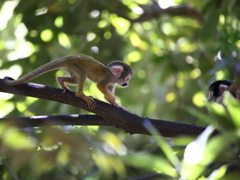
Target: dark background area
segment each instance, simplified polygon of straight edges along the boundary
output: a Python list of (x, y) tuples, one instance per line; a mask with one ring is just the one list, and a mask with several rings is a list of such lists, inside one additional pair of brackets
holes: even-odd
[[(6, 1), (2, 0), (0, 4), (0, 77), (9, 76), (15, 79), (50, 61), (64, 56), (78, 54), (85, 54), (107, 65), (111, 60), (122, 60), (132, 66), (134, 74), (127, 89), (116, 88), (117, 101), (121, 103), (130, 112), (140, 116), (206, 126), (214, 124), (214, 120), (206, 108), (206, 99), (209, 84), (220, 79), (238, 80), (240, 75), (239, 51), (240, 43), (240, 23), (239, 19), (240, 1), (230, 0), (193, 0), (159, 1), (141, 0), (124, 0), (120, 1), (104, 0), (76, 0)], [(172, 154), (168, 155), (162, 148), (169, 147), (172, 153), (177, 155), (178, 159), (183, 159), (184, 147), (194, 139), (190, 137), (184, 137), (168, 140), (169, 144), (161, 145), (152, 137), (140, 135), (129, 135), (110, 127), (62, 127), (29, 129), (25, 132), (17, 131), (5, 139), (9, 132), (16, 131), (4, 125), (0, 125), (2, 142), (1, 151), (3, 159), (0, 170), (3, 179), (126, 179), (154, 173), (162, 173), (176, 178), (180, 177), (193, 179), (199, 176), (208, 177), (214, 169), (219, 168), (226, 170), (224, 163), (229, 163), (229, 154), (219, 147), (226, 137), (221, 137), (216, 145), (220, 150), (214, 157), (209, 155), (201, 168), (197, 169), (197, 173), (187, 166), (182, 171), (178, 170)], [(70, 114), (83, 114), (87, 111), (66, 105), (35, 98), (0, 93), (0, 117), (21, 117), (43, 115)], [(30, 81), (32, 82), (57, 87), (56, 76), (63, 75), (63, 70), (49, 72)], [(85, 87), (85, 93), (103, 101), (103, 96), (97, 88), (95, 84), (88, 81)], [(216, 158), (222, 150), (226, 152), (220, 162)], [(214, 164), (206, 173), (205, 169), (210, 163)], [(238, 139), (236, 134), (231, 131), (234, 140)], [(193, 176), (187, 175), (185, 171), (192, 172)], [(160, 177), (164, 179), (172, 179), (165, 177)], [(71, 87), (74, 92), (76, 87)], [(212, 152), (211, 146), (209, 152)]]

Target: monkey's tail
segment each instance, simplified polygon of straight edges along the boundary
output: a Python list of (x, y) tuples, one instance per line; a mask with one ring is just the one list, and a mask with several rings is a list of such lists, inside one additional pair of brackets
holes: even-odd
[(50, 62), (41, 66), (27, 74), (20, 78), (16, 80), (12, 80), (8, 78), (10, 77), (4, 77), (3, 81), (4, 81), (5, 84), (10, 85), (15, 85), (23, 83), (32, 79), (40, 75), (50, 71), (64, 67), (65, 67), (65, 62), (64, 64), (65, 57), (58, 59)]

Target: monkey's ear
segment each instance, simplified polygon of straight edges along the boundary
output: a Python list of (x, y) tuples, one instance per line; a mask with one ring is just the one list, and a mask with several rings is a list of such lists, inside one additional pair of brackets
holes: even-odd
[(111, 71), (118, 79), (120, 77), (123, 71), (123, 67), (119, 65), (117, 66), (113, 66), (111, 67)]

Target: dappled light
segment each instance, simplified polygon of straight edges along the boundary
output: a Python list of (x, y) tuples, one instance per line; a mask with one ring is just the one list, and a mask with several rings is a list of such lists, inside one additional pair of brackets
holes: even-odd
[(71, 47), (71, 43), (68, 37), (65, 33), (59, 33), (58, 38), (60, 46), (61, 45), (67, 48), (70, 48)]
[(47, 42), (51, 41), (51, 40), (53, 37), (53, 32), (49, 29), (45, 29), (47, 30), (42, 31), (40, 35), (42, 40), (45, 42)]
[[(240, 34), (239, 1), (193, 0), (121, 0), (89, 1), (67, 0), (37, 1), (1, 0), (0, 8), (0, 118), (8, 118), (0, 121), (0, 179), (40, 179), (123, 180), (157, 179), (172, 180), (230, 180), (239, 178), (240, 126), (239, 110), (240, 104), (238, 95), (240, 86), (237, 84), (233, 92), (223, 91), (220, 96), (222, 104), (207, 100), (209, 85), (218, 80), (238, 81), (240, 77)], [(106, 65), (115, 60), (122, 61), (132, 67), (133, 75), (125, 76), (125, 85), (121, 80), (121, 75), (107, 69), (109, 78), (121, 85), (106, 85), (103, 90), (90, 80), (84, 81), (84, 93), (88, 99), (94, 98), (98, 106), (92, 110), (87, 109), (87, 101), (81, 102), (82, 92), (78, 98), (75, 93), (80, 86), (78, 74), (64, 68), (45, 73), (33, 78), (26, 83), (14, 86), (7, 85), (2, 79), (6, 76), (16, 79), (25, 75), (42, 65), (62, 57), (84, 54)], [(56, 77), (73, 76), (64, 82), (72, 85), (76, 81), (79, 86), (70, 86), (71, 90), (63, 89), (61, 83), (56, 82)], [(186, 123), (192, 127), (207, 128), (194, 134), (188, 133), (193, 130), (185, 128)], [(85, 75), (85, 69), (77, 65), (74, 61), (71, 65), (74, 70)], [(112, 101), (104, 97), (102, 90), (106, 94), (110, 91), (115, 91), (116, 98), (111, 96)], [(97, 73), (95, 80), (102, 76), (98, 66), (90, 69)], [(113, 123), (115, 119), (109, 114), (110, 110), (116, 118), (124, 116), (117, 124)], [(117, 102), (126, 109), (120, 109), (112, 102)], [(165, 126), (164, 122), (171, 123), (170, 127)], [(135, 130), (141, 127), (141, 132)], [(179, 129), (185, 133), (178, 133)], [(89, 62), (86, 67), (92, 66)], [(25, 123), (29, 126), (20, 126)], [(56, 68), (51, 66), (48, 70)], [(133, 116), (137, 118), (132, 122)], [(50, 100), (45, 96), (51, 96)], [(221, 90), (219, 85), (217, 91)], [(161, 128), (161, 132), (156, 131)]]

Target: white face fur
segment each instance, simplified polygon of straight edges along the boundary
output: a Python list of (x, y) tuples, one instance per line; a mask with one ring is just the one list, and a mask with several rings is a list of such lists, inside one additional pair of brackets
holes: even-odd
[(130, 80), (132, 76), (133, 75), (129, 75), (127, 76), (123, 79), (119, 79), (119, 80), (118, 84), (122, 86), (123, 87), (127, 87)]
[(131, 79), (132, 75), (130, 75), (130, 74), (123, 78), (120, 78), (124, 70), (124, 68), (120, 65), (116, 66), (112, 66), (110, 70), (111, 70), (111, 71), (118, 79), (117, 85), (118, 84), (123, 87), (127, 87), (128, 85), (129, 80)]
[(219, 87), (219, 93), (217, 97), (214, 96), (214, 92), (212, 91), (210, 91), (207, 99), (209, 101), (215, 101), (216, 102), (219, 97), (223, 95), (224, 92), (228, 90), (229, 86), (222, 84), (220, 84)]

